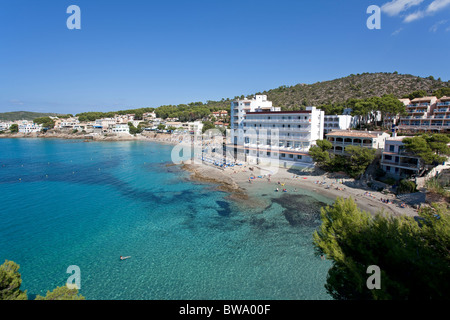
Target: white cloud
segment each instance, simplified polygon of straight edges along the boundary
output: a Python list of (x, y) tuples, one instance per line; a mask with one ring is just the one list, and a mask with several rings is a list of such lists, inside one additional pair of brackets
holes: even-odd
[(434, 13), (445, 8), (450, 5), (450, 0), (435, 0), (428, 6), (426, 11), (429, 13)]
[(404, 28), (400, 28), (398, 29), (391, 34), (393, 36), (395, 36), (399, 34), (403, 29)]
[(446, 20), (442, 20), (436, 23), (431, 27), (429, 31), (432, 32), (437, 32), (438, 29), (440, 25), (444, 24), (448, 21)]
[(417, 12), (407, 15), (404, 20), (405, 23), (409, 23), (416, 20), (423, 18), (425, 15), (423, 11), (417, 11)]
[[(421, 8), (415, 12), (406, 15), (401, 15), (403, 18), (403, 22), (408, 23), (418, 20), (436, 13), (450, 6), (450, 0), (434, 0), (424, 9)], [(382, 7), (382, 11), (387, 14), (391, 16), (397, 16), (411, 8), (415, 6), (418, 6), (424, 2), (424, 0), (393, 0), (390, 2), (385, 3)]]
[(399, 14), (404, 11), (405, 11), (414, 6), (420, 5), (424, 0), (393, 0), (393, 1), (386, 3), (381, 7), (382, 11), (391, 16), (395, 16)]

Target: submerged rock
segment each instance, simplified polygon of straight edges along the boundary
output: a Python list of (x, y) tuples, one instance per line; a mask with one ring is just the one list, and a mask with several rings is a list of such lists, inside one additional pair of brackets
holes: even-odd
[(278, 198), (273, 198), (272, 201), (279, 204), (284, 208), (283, 213), (284, 216), (291, 226), (309, 226), (314, 227), (320, 224), (320, 209), (328, 204), (319, 201), (309, 196), (293, 194), (284, 194)]

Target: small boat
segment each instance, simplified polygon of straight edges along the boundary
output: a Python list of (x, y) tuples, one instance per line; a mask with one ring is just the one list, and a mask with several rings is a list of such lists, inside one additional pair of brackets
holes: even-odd
[(120, 256), (120, 260), (125, 260), (131, 258), (131, 256), (124, 257)]

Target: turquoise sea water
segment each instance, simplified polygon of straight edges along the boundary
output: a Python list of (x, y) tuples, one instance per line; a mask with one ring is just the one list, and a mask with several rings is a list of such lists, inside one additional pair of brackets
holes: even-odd
[[(66, 271), (69, 265), (78, 265), (81, 271), (81, 294), (88, 299), (331, 299), (323, 287), (330, 264), (313, 255), (312, 234), (319, 222), (308, 209), (318, 210), (319, 201), (305, 192), (297, 195), (300, 210), (288, 199), (279, 198), (272, 202), (270, 190), (260, 196), (268, 200), (268, 206), (256, 208), (232, 202), (226, 193), (217, 191), (211, 186), (187, 181), (187, 174), (175, 166), (169, 166), (171, 146), (145, 142), (84, 142), (76, 140), (0, 139), (0, 264), (6, 259), (19, 263), (23, 281), (21, 289), (27, 289), (30, 298), (64, 284), (70, 275)], [(119, 260), (120, 255), (132, 257), (124, 262)], [(305, 211), (304, 215), (291, 217), (299, 211)]]

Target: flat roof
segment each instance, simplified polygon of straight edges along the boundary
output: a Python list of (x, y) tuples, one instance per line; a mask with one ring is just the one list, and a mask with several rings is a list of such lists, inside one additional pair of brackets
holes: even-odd
[(311, 111), (309, 110), (304, 110), (302, 111), (272, 111), (254, 112), (247, 112), (246, 115), (250, 115), (267, 114), (302, 114), (311, 113)]
[(380, 131), (379, 132), (371, 131), (359, 131), (351, 130), (353, 131), (347, 130), (342, 130), (338, 131), (333, 131), (325, 135), (327, 136), (346, 137), (355, 137), (370, 138), (374, 138), (378, 137), (378, 135), (385, 133)]
[(433, 99), (437, 99), (437, 97), (435, 96), (427, 96), (429, 97), (416, 98), (411, 101), (411, 103), (416, 102), (424, 102), (431, 101)]

